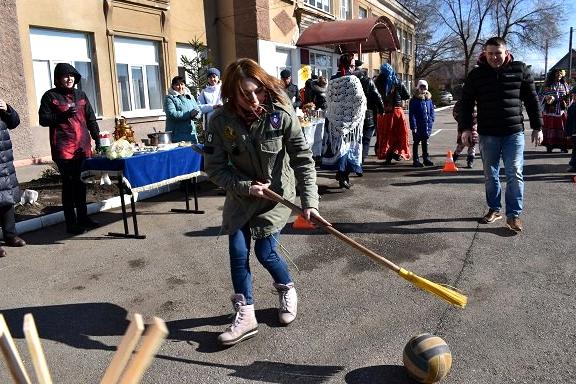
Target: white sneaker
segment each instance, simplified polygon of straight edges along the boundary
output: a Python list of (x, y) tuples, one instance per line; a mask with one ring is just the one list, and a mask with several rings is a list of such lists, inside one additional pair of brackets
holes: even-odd
[(276, 288), (278, 292), (279, 296), (279, 310), (278, 308), (279, 322), (282, 324), (288, 325), (295, 320), (297, 313), (297, 295), (293, 282), (286, 284), (280, 284), (274, 283), (274, 288)]
[(258, 331), (258, 326), (255, 315), (254, 305), (246, 305), (245, 297), (241, 294), (234, 294), (231, 299), (236, 313), (233, 323), (226, 329), (226, 331), (218, 336), (218, 341), (225, 346), (231, 346), (251, 337), (255, 336)]

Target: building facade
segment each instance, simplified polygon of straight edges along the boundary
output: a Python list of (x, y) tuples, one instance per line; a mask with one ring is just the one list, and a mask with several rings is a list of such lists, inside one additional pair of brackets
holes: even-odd
[[(3, 41), (10, 41), (10, 55), (13, 65), (9, 68), (10, 74), (2, 73), (2, 94), (18, 111), (24, 122), (21, 127), (12, 133), (15, 157), (21, 163), (49, 160), (48, 129), (37, 125), (39, 102), (44, 92), (54, 86), (53, 71), (56, 63), (69, 62), (82, 74), (81, 88), (88, 96), (98, 117), (101, 129), (113, 130), (116, 116), (126, 117), (139, 137), (144, 137), (154, 129), (164, 130), (163, 99), (172, 76), (178, 75), (179, 57), (192, 55), (188, 42), (195, 38), (206, 41), (203, 13), (203, 0), (174, 1), (168, 0), (84, 0), (71, 6), (70, 2), (47, 0), (9, 0), (2, 10), (2, 23), (0, 29)], [(9, 79), (19, 78), (15, 86), (5, 87), (5, 78)]]
[(0, 95), (19, 112), (22, 122), (20, 127), (11, 133), (17, 165), (49, 161), (48, 128), (38, 126), (38, 108), (42, 93), (54, 86), (53, 71), (56, 63), (69, 62), (82, 74), (81, 89), (86, 92), (97, 114), (101, 130), (113, 130), (116, 117), (125, 116), (139, 138), (143, 138), (154, 129), (164, 130), (163, 100), (172, 77), (182, 72), (181, 56), (193, 57), (194, 52), (188, 42), (195, 40), (207, 45), (209, 57), (221, 70), (239, 57), (249, 57), (258, 61), (269, 73), (278, 76), (281, 70), (287, 68), (293, 72), (293, 79), (301, 88), (312, 73), (329, 76), (336, 72), (339, 54), (333, 46), (299, 48), (295, 45), (301, 33), (309, 26), (318, 22), (377, 16), (386, 16), (395, 24), (402, 49), (398, 52), (365, 54), (362, 58), (371, 75), (376, 75), (382, 62), (391, 62), (407, 86), (411, 86), (414, 69), (413, 54), (416, 17), (394, 0), (96, 0), (84, 0), (73, 3), (50, 0), (1, 0), (0, 19), (0, 37), (3, 42), (3, 53), (0, 58)]
[(311, 74), (330, 76), (336, 72), (339, 54), (334, 46), (319, 46), (303, 48), (296, 47), (299, 36), (306, 28), (315, 23), (347, 19), (385, 16), (391, 20), (396, 27), (402, 50), (391, 53), (387, 52), (363, 54), (361, 59), (371, 75), (377, 75), (381, 63), (388, 62), (394, 66), (402, 80), (410, 89), (412, 83), (415, 65), (414, 60), (414, 34), (417, 17), (395, 0), (245, 0), (241, 1), (227, 0), (214, 1), (205, 0), (206, 25), (210, 26), (207, 31), (207, 39), (215, 60), (223, 68), (238, 57), (249, 57), (258, 61), (269, 73), (279, 76), (281, 69), (290, 69), (293, 74), (293, 81), (302, 87)]

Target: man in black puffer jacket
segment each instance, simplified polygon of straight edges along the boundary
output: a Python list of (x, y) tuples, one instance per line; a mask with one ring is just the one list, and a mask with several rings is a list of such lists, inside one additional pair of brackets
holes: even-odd
[(73, 234), (82, 234), (85, 230), (95, 228), (99, 225), (88, 217), (86, 203), (86, 187), (80, 177), (85, 159), (92, 156), (91, 137), (95, 142), (97, 150), (99, 146), (99, 129), (94, 111), (85, 93), (75, 87), (80, 81), (81, 75), (74, 67), (67, 63), (58, 63), (54, 70), (54, 82), (56, 87), (46, 91), (41, 100), (39, 111), (39, 121), (41, 126), (48, 126), (52, 158), (58, 167), (62, 180), (62, 200), (67, 232)]
[[(524, 191), (523, 172), (524, 130), (522, 104), (526, 108), (532, 130), (532, 141), (538, 146), (542, 140), (542, 119), (534, 83), (530, 72), (523, 62), (515, 61), (507, 49), (505, 40), (499, 37), (493, 37), (486, 41), (477, 66), (469, 73), (464, 85), (461, 101), (461, 117), (458, 129), (462, 131), (462, 142), (468, 146), (479, 139), (483, 163), (488, 213), (479, 221), (485, 225), (502, 218), (501, 189), (499, 178), (500, 158), (504, 162), (506, 178), (505, 202), (506, 208), (506, 226), (517, 233), (524, 229), (519, 218), (522, 212)], [(477, 135), (471, 131), (475, 103), (477, 107)]]

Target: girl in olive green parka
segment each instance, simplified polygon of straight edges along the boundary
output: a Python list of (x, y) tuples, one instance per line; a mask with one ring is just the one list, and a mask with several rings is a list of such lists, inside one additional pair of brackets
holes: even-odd
[(212, 115), (205, 146), (205, 170), (212, 181), (227, 191), (223, 213), (223, 231), (229, 235), (229, 246), (231, 273), (234, 293), (232, 300), (236, 313), (235, 321), (218, 337), (222, 345), (232, 345), (257, 334), (257, 322), (255, 317), (252, 293), (252, 276), (249, 266), (249, 257), (252, 238), (254, 239), (254, 254), (271, 275), (280, 298), (279, 322), (286, 325), (295, 320), (297, 309), (297, 294), (286, 263), (276, 250), (281, 230), (290, 216), (290, 209), (265, 197), (264, 190), (268, 188), (290, 201), (294, 200), (298, 188), (305, 219), (315, 218), (329, 226), (318, 212), (318, 196), (314, 163), (311, 152), (292, 107), (284, 94), (279, 81), (265, 72), (257, 63), (249, 59), (240, 59), (228, 66), (223, 76), (222, 95), (226, 104)]

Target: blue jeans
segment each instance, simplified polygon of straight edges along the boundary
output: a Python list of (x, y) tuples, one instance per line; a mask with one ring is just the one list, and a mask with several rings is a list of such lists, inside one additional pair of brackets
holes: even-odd
[[(249, 258), (251, 243), (251, 238), (249, 225), (245, 225), (243, 228), (229, 235), (229, 246), (231, 274), (234, 292), (238, 294), (243, 294), (248, 305), (253, 304), (252, 281), (252, 276), (249, 263)], [(279, 231), (274, 234), (264, 238), (255, 240), (254, 251), (258, 260), (268, 271), (272, 277), (275, 283), (286, 284), (292, 282), (287, 263), (276, 251), (276, 247), (279, 237)]]
[(370, 146), (371, 138), (373, 137), (376, 126), (372, 126), (370, 127), (364, 127), (362, 141), (362, 162), (364, 163), (365, 160), (368, 156)]
[(505, 201), (506, 207), (506, 215), (508, 218), (519, 217), (522, 212), (523, 206), (524, 183), (523, 180), (523, 166), (524, 162), (523, 153), (525, 144), (523, 131), (509, 136), (489, 136), (481, 135), (479, 141), (485, 179), (486, 199), (488, 207), (496, 211), (500, 211), (502, 207), (501, 200), (501, 186), (499, 178), (500, 158), (503, 161), (506, 179)]

